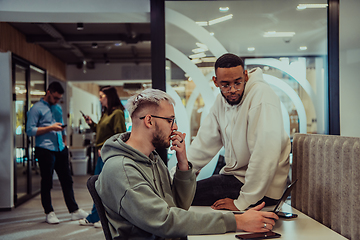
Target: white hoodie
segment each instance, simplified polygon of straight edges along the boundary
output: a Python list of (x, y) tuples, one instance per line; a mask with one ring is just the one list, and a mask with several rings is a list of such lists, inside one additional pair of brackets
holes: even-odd
[(271, 88), (263, 79), (263, 74), (260, 68), (249, 70), (249, 79), (245, 87), (243, 98), (239, 104), (231, 107), (220, 93), (207, 117), (201, 125), (197, 135), (188, 150), (188, 160), (192, 162), (194, 170), (199, 170), (207, 164), (220, 149), (223, 145), (225, 148), (225, 159), (226, 165), (221, 169), (220, 174), (229, 175), (233, 175), (244, 184), (240, 192), (238, 199), (234, 200), (234, 204), (239, 210), (243, 210), (262, 199), (265, 196), (275, 199), (280, 198), (286, 186), (286, 182), (289, 171), (289, 155), (291, 147), (290, 140), (284, 129), (280, 102), (279, 98)]

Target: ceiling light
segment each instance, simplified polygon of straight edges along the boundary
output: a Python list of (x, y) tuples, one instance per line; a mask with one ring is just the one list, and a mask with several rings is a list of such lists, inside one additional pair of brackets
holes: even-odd
[(203, 61), (201, 59), (197, 58), (193, 59), (190, 61), (193, 62), (195, 64), (201, 63)]
[(218, 18), (211, 20), (207, 23), (210, 25), (213, 25), (224, 21), (232, 19), (233, 15), (234, 14), (231, 14)]
[(301, 46), (300, 45), (299, 50), (303, 51), (307, 50), (307, 46)]
[(206, 57), (206, 54), (202, 52), (202, 53), (193, 54), (189, 56), (190, 58), (194, 59), (195, 58), (199, 58)]
[(310, 8), (315, 9), (323, 8), (327, 8), (328, 4), (299, 4), (297, 7), (298, 10), (302, 10)]
[(206, 45), (202, 43), (197, 42), (196, 44), (199, 48), (206, 49), (207, 52), (208, 48), (207, 45)]
[(202, 26), (208, 26), (208, 22), (206, 21), (198, 21), (200, 22), (195, 22), (197, 25)]
[(249, 52), (254, 51), (255, 51), (255, 47), (248, 47), (247, 49)]
[(222, 12), (227, 12), (229, 9), (229, 7), (219, 7), (219, 11)]
[(211, 62), (215, 63), (217, 59), (216, 57), (205, 57), (207, 58), (202, 58), (202, 61), (205, 62)]
[(84, 27), (83, 23), (77, 23), (77, 30), (80, 31), (84, 29)]
[(192, 49), (192, 52), (195, 53), (199, 53), (207, 51), (207, 49), (200, 48), (199, 48)]
[(212, 32), (208, 33), (212, 36), (214, 36), (214, 32)]
[(263, 36), (264, 37), (293, 37), (295, 34), (295, 32), (281, 32), (271, 31), (267, 31), (269, 32), (265, 32)]

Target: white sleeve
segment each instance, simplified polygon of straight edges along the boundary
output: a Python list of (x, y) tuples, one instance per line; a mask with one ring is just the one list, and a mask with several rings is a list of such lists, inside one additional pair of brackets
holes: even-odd
[(215, 155), (216, 155), (223, 145), (219, 128), (218, 123), (214, 114), (212, 110), (210, 112), (201, 125), (198, 132), (196, 137), (191, 144), (187, 152), (188, 159), (193, 165), (193, 169), (196, 171), (200, 169), (210, 162)]

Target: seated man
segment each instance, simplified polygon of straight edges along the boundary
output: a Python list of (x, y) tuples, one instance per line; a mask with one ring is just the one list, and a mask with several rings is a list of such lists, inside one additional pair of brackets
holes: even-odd
[(212, 82), (220, 89), (220, 93), (209, 113), (201, 125), (196, 137), (188, 150), (188, 157), (196, 172), (210, 162), (220, 149), (224, 146), (225, 150), (225, 165), (218, 174), (214, 175), (209, 178), (198, 181), (196, 194), (192, 205), (200, 205), (211, 206), (215, 209), (244, 210), (250, 206), (258, 204), (265, 201), (266, 205), (274, 205), (281, 196), (285, 188), (289, 170), (290, 139), (285, 131), (283, 124), (281, 106), (279, 98), (271, 88), (263, 79), (263, 75), (260, 68), (253, 69), (248, 73), (241, 58), (233, 54), (224, 54), (215, 62), (215, 75)]
[[(242, 214), (235, 215), (231, 212), (224, 213), (222, 212), (202, 213), (187, 211), (191, 204), (195, 192), (196, 182), (195, 173), (187, 160), (184, 140), (185, 134), (178, 131), (173, 108), (174, 100), (167, 94), (159, 90), (147, 89), (129, 99), (126, 106), (132, 119), (132, 132), (115, 135), (106, 141), (101, 151), (105, 163), (102, 171), (95, 185), (104, 205), (108, 219), (113, 238), (118, 237), (122, 239), (157, 239), (183, 237), (189, 234), (219, 234), (239, 229), (255, 232), (265, 232), (271, 230), (275, 224), (274, 219), (279, 219), (274, 213), (258, 211), (263, 208), (264, 203)], [(167, 148), (171, 145), (171, 150), (175, 150), (178, 162), (173, 182), (167, 168), (155, 150), (155, 148)]]

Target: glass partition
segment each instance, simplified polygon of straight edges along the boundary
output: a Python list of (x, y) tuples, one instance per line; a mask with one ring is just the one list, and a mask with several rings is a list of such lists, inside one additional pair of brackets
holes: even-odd
[(211, 78), (214, 74), (213, 65), (217, 58), (227, 52), (236, 54), (244, 60), (246, 69), (258, 67), (263, 70), (265, 79), (279, 96), (282, 104), (284, 126), (291, 139), (295, 133), (315, 133), (328, 134), (327, 58), (327, 0), (320, 0), (315, 4), (303, 4), (303, 1), (271, 0), (256, 0), (252, 1), (165, 1), (166, 38), (167, 76), (167, 90), (177, 101), (175, 112), (180, 130), (187, 133), (187, 145), (194, 138), (202, 121), (207, 114), (219, 92), (212, 82)]
[(45, 83), (46, 75), (44, 71), (31, 65), (27, 62), (14, 56), (13, 61), (13, 93), (14, 97), (13, 101), (14, 107), (14, 117), (16, 120), (14, 124), (15, 133), (14, 131), (14, 161), (15, 183), (14, 187), (15, 201), (15, 205), (19, 204), (40, 191), (40, 172), (34, 152), (35, 144), (35, 138), (27, 136), (25, 128), (26, 128), (27, 113), (34, 103), (40, 100), (45, 94)]

